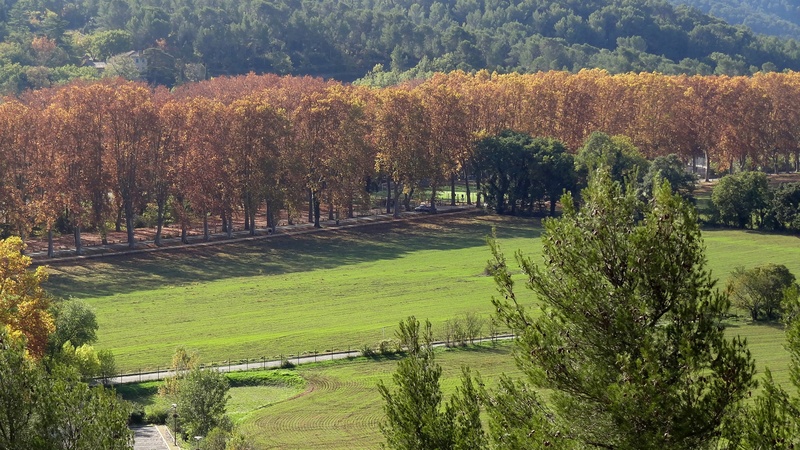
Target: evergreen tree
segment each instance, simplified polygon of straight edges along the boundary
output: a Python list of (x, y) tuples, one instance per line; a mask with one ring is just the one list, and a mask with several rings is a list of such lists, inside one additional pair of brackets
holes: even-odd
[[(517, 259), (531, 289), (542, 306), (542, 313), (534, 318), (514, 293), (512, 276), (496, 243), (491, 241), (494, 258), (489, 264), (503, 298), (492, 300), (500, 316), (518, 334), (518, 364), (534, 388), (551, 390), (552, 419), (545, 425), (560, 428), (552, 432), (582, 448), (647, 449), (706, 448), (713, 444), (720, 434), (721, 424), (753, 386), (754, 363), (743, 341), (726, 339), (722, 320), (730, 305), (728, 298), (718, 291), (707, 267), (695, 210), (673, 193), (666, 182), (656, 189), (651, 202), (640, 201), (631, 185), (625, 190), (603, 170), (593, 177), (584, 193), (585, 204), (577, 209), (570, 194), (563, 196), (564, 216), (546, 221), (542, 264), (538, 265), (518, 254)], [(529, 432), (534, 446), (535, 429)]]

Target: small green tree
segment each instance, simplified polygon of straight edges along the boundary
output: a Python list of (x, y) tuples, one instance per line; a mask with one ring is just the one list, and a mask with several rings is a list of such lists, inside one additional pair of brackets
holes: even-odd
[(601, 132), (593, 132), (579, 150), (575, 160), (575, 164), (578, 174), (586, 184), (593, 173), (600, 169), (607, 170), (613, 180), (625, 184), (629, 178), (634, 177), (634, 182), (640, 183), (650, 167), (648, 162), (627, 136), (610, 136)]
[(727, 287), (727, 291), (734, 305), (748, 311), (752, 320), (756, 321), (761, 319), (772, 320), (779, 318), (781, 314), (784, 292), (795, 284), (795, 277), (785, 265), (768, 264), (764, 266), (760, 266), (749, 269), (738, 267), (731, 273)]
[(497, 135), (484, 138), (477, 142), (474, 157), (475, 170), (483, 174), (483, 193), (487, 204), (499, 214), (516, 214), (520, 208), (532, 209), (534, 204), (546, 200), (550, 200), (550, 213), (554, 215), (556, 200), (564, 191), (573, 189), (576, 183), (576, 178), (573, 159), (561, 142), (552, 139), (534, 138), (527, 134), (506, 130)]
[(772, 191), (772, 197), (769, 214), (773, 227), (779, 230), (788, 230), (796, 232), (800, 231), (800, 183), (784, 183)]
[(800, 396), (798, 392), (800, 388), (800, 287), (795, 285), (785, 291), (784, 302), (787, 312), (784, 318), (786, 322), (786, 348), (791, 356), (790, 377), (795, 393), (791, 395), (773, 380), (770, 370), (766, 370), (763, 389), (752, 404), (742, 408), (739, 415), (729, 419), (723, 435), (728, 441), (727, 448), (741, 450), (780, 449), (792, 449), (800, 447)]
[(229, 397), (228, 392), (230, 387), (227, 378), (222, 374), (216, 371), (193, 368), (186, 377), (180, 380), (177, 395), (177, 403), (178, 413), (184, 434), (188, 436), (205, 436), (214, 428), (224, 423), (227, 401)]
[(12, 341), (0, 328), (0, 449), (21, 450), (33, 447), (32, 443), (36, 441), (37, 431), (35, 414), (37, 405), (44, 394), (42, 389), (43, 373), (35, 363), (24, 356), (24, 347), (21, 341)]
[(128, 450), (132, 444), (132, 433), (127, 426), (129, 405), (117, 397), (114, 391), (101, 387), (91, 388), (80, 380), (78, 372), (72, 367), (56, 364), (47, 372), (41, 364), (26, 357), (24, 347), (20, 342), (9, 339), (5, 333), (0, 330), (0, 448), (12, 450), (45, 449), (52, 450), (87, 449)]
[(753, 384), (754, 364), (743, 340), (726, 338), (722, 321), (730, 306), (729, 299), (714, 288), (715, 282), (707, 270), (696, 212), (664, 183), (655, 191), (651, 202), (641, 202), (632, 186), (624, 191), (619, 182), (612, 182), (607, 172), (598, 172), (584, 193), (585, 203), (579, 210), (568, 193), (562, 200), (564, 217), (546, 221), (541, 267), (519, 254), (517, 258), (527, 279), (527, 284), (542, 305), (542, 313), (534, 318), (516, 296), (510, 271), (496, 243), (492, 243), (494, 260), (489, 263), (503, 298), (492, 300), (500, 316), (518, 335), (518, 364), (535, 388), (551, 389), (552, 419), (548, 421), (558, 434), (584, 448), (649, 448), (694, 449), (709, 446), (719, 435), (722, 419), (736, 408)]
[(442, 407), (443, 396), (440, 387), (441, 368), (435, 361), (432, 340), (431, 323), (426, 321), (424, 330), (420, 332), (420, 323), (413, 316), (402, 322), (396, 336), (408, 353), (407, 357), (400, 361), (393, 377), (395, 389), (391, 391), (382, 381), (377, 387), (385, 402), (384, 409), (387, 419), (379, 426), (386, 440), (386, 446), (393, 449), (479, 449), (485, 447), (486, 441), (480, 422), (479, 395), (468, 369), (463, 370), (462, 384), (446, 406)]
[(712, 192), (712, 200), (718, 220), (724, 224), (737, 226), (741, 228), (749, 227), (754, 228), (762, 224), (769, 202), (770, 193), (766, 175), (760, 172), (742, 172), (734, 175), (727, 175), (721, 179)]
[(669, 182), (673, 190), (688, 199), (692, 199), (696, 179), (695, 175), (686, 171), (683, 163), (678, 156), (674, 154), (656, 157), (650, 164), (648, 169), (643, 179), (643, 190), (650, 196), (655, 188), (656, 188), (665, 180)]
[(96, 340), (96, 333), (98, 326), (94, 312), (85, 303), (75, 300), (62, 300), (55, 303), (51, 309), (51, 313), (54, 317), (56, 329), (50, 336), (48, 346), (51, 354), (61, 349), (68, 340), (74, 347), (79, 347), (85, 344), (93, 344)]

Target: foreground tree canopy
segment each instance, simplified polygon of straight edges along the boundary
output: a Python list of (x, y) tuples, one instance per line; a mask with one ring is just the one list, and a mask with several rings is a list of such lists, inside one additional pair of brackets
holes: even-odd
[[(91, 387), (80, 379), (89, 355), (98, 356), (85, 342), (92, 342), (96, 326), (93, 314), (78, 305), (68, 303), (60, 305), (59, 323), (65, 326), (62, 335), (54, 333), (53, 319), (48, 310), (50, 303), (40, 284), (47, 277), (43, 266), (34, 271), (27, 270), (31, 259), (21, 254), (22, 245), (18, 237), (0, 241), (0, 448), (11, 450), (29, 450), (128, 449), (132, 444), (132, 433), (127, 426), (129, 407), (114, 391), (101, 386)], [(53, 343), (60, 344), (65, 337), (84, 341), (77, 352), (68, 339), (62, 348), (52, 349)], [(51, 351), (44, 355), (50, 338)]]
[[(494, 239), (489, 240), (494, 258), (488, 264), (501, 296), (492, 300), (500, 318), (516, 333), (516, 359), (525, 379), (519, 381), (504, 377), (495, 389), (480, 389), (478, 393), (486, 409), (489, 438), (495, 448), (531, 448), (684, 449), (715, 448), (727, 420), (735, 416), (754, 383), (754, 363), (743, 341), (726, 338), (722, 321), (731, 305), (727, 297), (716, 288), (707, 266), (695, 210), (664, 183), (656, 188), (651, 201), (643, 202), (632, 187), (626, 190), (601, 170), (583, 193), (584, 203), (578, 208), (568, 193), (562, 200), (564, 216), (546, 221), (541, 265), (517, 253), (517, 260), (525, 277), (525, 283), (541, 306), (541, 314), (531, 314), (531, 302), (518, 292), (505, 258)], [(415, 378), (414, 364), (402, 362), (394, 379), (401, 391), (429, 389), (434, 378)], [(418, 427), (393, 428), (388, 443), (398, 449), (396, 434), (430, 425), (427, 415), (417, 418)], [(392, 425), (396, 399), (386, 395), (388, 424)], [(481, 436), (481, 420), (474, 420), (473, 436)], [(538, 390), (548, 390), (546, 402), (537, 394)], [(452, 405), (444, 413), (457, 416)], [(464, 393), (473, 382), (466, 379)], [(458, 410), (469, 416), (470, 408)]]
[[(269, 227), (274, 227), (280, 209), (296, 220), (309, 208), (309, 220), (319, 223), (321, 206), (344, 217), (369, 204), (368, 191), (381, 182), (390, 182), (394, 205), (405, 204), (424, 183), (430, 186), (432, 199), (443, 184), (471, 178), (477, 140), (509, 131), (560, 141), (540, 147), (534, 167), (560, 174), (570, 151), (587, 171), (602, 163), (623, 174), (642, 160), (675, 153), (683, 162), (707, 159), (705, 174), (747, 164), (784, 171), (800, 163), (800, 77), (796, 73), (760, 75), (750, 78), (666, 76), (655, 74), (612, 75), (599, 70), (576, 73), (552, 72), (529, 75), (498, 75), (485, 72), (440, 74), (423, 83), (384, 89), (369, 89), (309, 78), (266, 76), (225, 77), (182, 87), (173, 92), (119, 80), (76, 84), (32, 92), (0, 104), (0, 233), (28, 237), (31, 233), (72, 232), (80, 252), (82, 229), (95, 228), (105, 241), (108, 224), (126, 225), (129, 245), (134, 246), (136, 225), (157, 226), (156, 242), (167, 217), (184, 228), (205, 223), (211, 215), (221, 217), (225, 230), (235, 214), (243, 213), (251, 233), (254, 214), (266, 207)], [(537, 178), (523, 197), (533, 201), (559, 195), (566, 179), (550, 176), (558, 183), (546, 186)]]

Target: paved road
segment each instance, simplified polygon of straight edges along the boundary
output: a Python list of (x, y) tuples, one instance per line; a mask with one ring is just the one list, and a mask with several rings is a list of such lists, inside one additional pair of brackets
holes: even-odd
[[(165, 370), (163, 371), (121, 375), (108, 380), (113, 384), (124, 384), (148, 381), (155, 381), (174, 376), (174, 371), (169, 371)], [(296, 365), (312, 363), (320, 361), (335, 360), (357, 357), (363, 354), (359, 351), (351, 351), (347, 352), (339, 352), (288, 358), (289, 362)], [(250, 362), (243, 364), (234, 364), (221, 366), (207, 367), (210, 370), (216, 370), (220, 372), (230, 372), (251, 370), (263, 368), (278, 368), (281, 364), (281, 360), (271, 360), (273, 361), (254, 362)], [(494, 340), (504, 340), (513, 339), (513, 335), (507, 334), (495, 336)], [(476, 343), (490, 342), (493, 338), (481, 338), (474, 341)], [(446, 342), (435, 342), (433, 347), (444, 347)]]
[(134, 450), (170, 450), (170, 447), (154, 425), (143, 426), (131, 427), (134, 432)]

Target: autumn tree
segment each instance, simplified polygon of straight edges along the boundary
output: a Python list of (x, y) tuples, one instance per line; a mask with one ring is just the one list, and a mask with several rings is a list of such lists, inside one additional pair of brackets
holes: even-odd
[(150, 145), (146, 147), (143, 162), (143, 167), (145, 186), (151, 200), (155, 202), (156, 208), (156, 232), (154, 240), (157, 246), (162, 246), (162, 233), (170, 196), (181, 196), (177, 191), (179, 172), (177, 168), (184, 159), (186, 151), (186, 139), (185, 112), (183, 103), (172, 100), (163, 93), (156, 104), (158, 119), (152, 132), (152, 140)]
[(186, 125), (187, 129), (187, 160), (180, 173), (180, 184), (194, 213), (202, 218), (204, 240), (210, 239), (208, 218), (210, 213), (221, 211), (223, 207), (223, 189), (230, 189), (223, 172), (222, 155), (221, 151), (226, 145), (229, 124), (225, 112), (225, 106), (218, 101), (199, 97), (186, 102), (185, 107), (187, 111)]
[(228, 116), (231, 123), (230, 136), (227, 153), (234, 163), (233, 179), (236, 183), (243, 202), (246, 221), (245, 227), (250, 230), (251, 235), (255, 235), (255, 218), (260, 204), (266, 200), (269, 206), (274, 206), (280, 198), (280, 190), (282, 155), (286, 148), (289, 130), (287, 120), (282, 112), (271, 106), (258, 96), (249, 96), (233, 102), (228, 109)]
[(53, 318), (49, 312), (50, 298), (41, 285), (47, 278), (47, 271), (42, 265), (33, 270), (29, 270), (32, 258), (22, 255), (24, 245), (19, 237), (11, 237), (0, 241), (0, 324), (4, 325), (11, 339), (24, 337), (27, 351), (36, 358), (41, 357), (45, 352), (49, 336), (54, 330)]
[(33, 117), (33, 111), (18, 101), (9, 101), (0, 105), (0, 207), (7, 222), (13, 231), (24, 240), (28, 235), (31, 229), (36, 223), (36, 212), (34, 208), (34, 182), (36, 162), (36, 148), (34, 140), (35, 129), (31, 125), (37, 122)]
[[(542, 314), (531, 315), (529, 303), (516, 293), (510, 270), (495, 241), (490, 242), (494, 256), (489, 265), (502, 295), (492, 301), (501, 319), (518, 335), (518, 366), (534, 388), (550, 390), (551, 425), (557, 428), (560, 441), (573, 442), (578, 448), (700, 448), (717, 440), (723, 418), (733, 412), (753, 386), (754, 363), (743, 341), (726, 337), (722, 320), (730, 306), (729, 299), (714, 288), (714, 282), (707, 267), (696, 212), (664, 184), (656, 190), (653, 201), (642, 203), (632, 186), (625, 190), (603, 171), (592, 179), (583, 195), (584, 204), (578, 209), (568, 193), (562, 200), (564, 216), (546, 221), (543, 239), (543, 260), (540, 265), (521, 255), (517, 256), (528, 286), (542, 305)], [(532, 429), (527, 434), (532, 443), (539, 430)], [(519, 390), (519, 394), (529, 399), (531, 394)]]
[(393, 185), (391, 202), (394, 206), (394, 216), (398, 218), (400, 213), (399, 204), (401, 192), (411, 196), (430, 168), (427, 151), (429, 140), (428, 118), (419, 97), (412, 92), (402, 88), (384, 90), (379, 96), (373, 136), (377, 150), (376, 168), (388, 175)]
[(449, 84), (450, 78), (439, 74), (417, 88), (430, 121), (429, 155), (428, 160), (431, 166), (428, 172), (431, 191), (430, 203), (434, 204), (438, 187), (444, 180), (449, 179), (450, 187), (451, 206), (455, 206), (456, 198), (455, 184), (459, 174), (465, 161), (465, 154), (470, 147), (472, 135), (465, 120), (467, 115), (466, 106), (462, 100), (460, 93)]
[(112, 170), (115, 192), (121, 202), (125, 216), (128, 246), (135, 249), (135, 240), (134, 231), (136, 208), (141, 200), (145, 185), (144, 175), (145, 169), (145, 160), (153, 145), (157, 145), (157, 112), (153, 104), (151, 95), (144, 86), (126, 83), (119, 83), (114, 88), (114, 99), (108, 106), (104, 123), (104, 149), (108, 156), (108, 160), (113, 166)]

